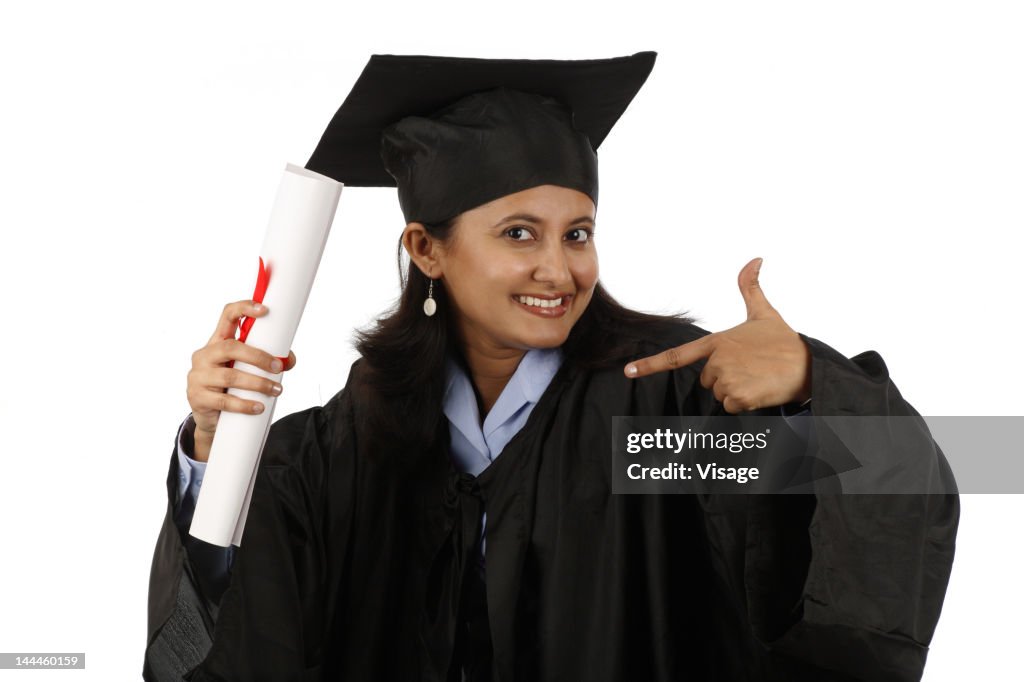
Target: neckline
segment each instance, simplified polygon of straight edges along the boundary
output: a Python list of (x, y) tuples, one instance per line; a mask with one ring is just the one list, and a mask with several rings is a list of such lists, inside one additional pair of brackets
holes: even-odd
[[(526, 353), (489, 412), (481, 418), (472, 381), (466, 369), (450, 355), (446, 359), (446, 383), (442, 401), (442, 410), (451, 426), (458, 430), (482, 455), (490, 452), (488, 440), (497, 428), (506, 422), (527, 404), (537, 405), (544, 391), (552, 382), (558, 371), (566, 363), (560, 347), (548, 349), (531, 349)], [(538, 367), (543, 367), (543, 381), (537, 381), (536, 375)], [(550, 364), (556, 364), (553, 373)], [(494, 461), (488, 454), (488, 461)]]
[(531, 436), (538, 427), (539, 423), (549, 415), (554, 403), (575, 372), (574, 364), (566, 357), (560, 367), (540, 397), (523, 427), (511, 438), (502, 451), (501, 455), (494, 460), (490, 464), (476, 479), (481, 488), (485, 489), (491, 484), (491, 480), (499, 476), (504, 469), (514, 465), (507, 463), (512, 460), (519, 461), (517, 450), (522, 442)]

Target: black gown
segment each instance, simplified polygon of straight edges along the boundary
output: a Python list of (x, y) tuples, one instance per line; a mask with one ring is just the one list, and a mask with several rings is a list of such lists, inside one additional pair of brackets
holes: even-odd
[[(272, 426), (265, 448), (244, 536), (225, 592), (204, 585), (185, 550), (169, 504), (152, 564), (145, 680), (191, 680), (460, 680), (464, 660), (473, 680), (702, 681), (787, 680), (919, 680), (951, 571), (959, 509), (957, 495), (611, 495), (611, 416), (720, 414), (721, 406), (699, 382), (699, 364), (630, 381), (619, 365), (601, 370), (578, 370), (568, 357), (519, 433), (479, 478), (453, 471), (445, 426), (435, 444), (415, 453), (369, 427), (364, 416), (360, 360), (354, 364), (346, 386), (325, 405), (286, 416)], [(812, 353), (812, 411), (818, 415), (917, 415), (895, 388), (879, 355), (869, 351), (849, 360), (820, 341), (804, 337)], [(632, 360), (707, 333), (683, 324), (670, 338), (638, 343)], [(923, 429), (920, 449), (952, 481), (944, 456)], [(483, 508), (487, 508), (486, 578), (480, 579), (477, 545)], [(175, 460), (173, 454), (167, 494), (173, 495)]]

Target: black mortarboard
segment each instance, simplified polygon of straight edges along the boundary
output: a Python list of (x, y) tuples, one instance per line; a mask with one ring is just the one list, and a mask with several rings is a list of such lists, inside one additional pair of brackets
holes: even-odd
[(642, 52), (628, 57), (594, 60), (507, 60), (418, 56), (373, 55), (326, 130), (305, 167), (351, 186), (397, 186), (405, 221), (436, 223), (505, 195), (543, 184), (555, 184), (583, 191), (597, 203), (597, 149), (645, 81), (655, 62), (655, 52)]

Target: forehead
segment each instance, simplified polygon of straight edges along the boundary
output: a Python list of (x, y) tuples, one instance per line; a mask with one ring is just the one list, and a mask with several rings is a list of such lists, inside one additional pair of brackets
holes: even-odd
[(595, 218), (595, 205), (589, 196), (577, 190), (554, 185), (542, 185), (504, 196), (465, 212), (460, 217), (459, 222), (496, 224), (503, 220), (515, 218), (529, 222), (550, 223), (556, 224), (572, 222), (584, 217)]

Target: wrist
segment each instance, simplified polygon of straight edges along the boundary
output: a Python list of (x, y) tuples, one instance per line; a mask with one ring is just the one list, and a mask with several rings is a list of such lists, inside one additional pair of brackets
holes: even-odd
[(794, 402), (801, 404), (802, 407), (809, 402), (812, 396), (812, 374), (813, 358), (807, 343), (801, 337), (801, 342), (803, 345), (805, 356), (804, 360), (805, 364), (805, 369), (804, 380), (802, 385), (794, 398)]
[(214, 432), (208, 432), (197, 427), (194, 433), (194, 444), (193, 459), (199, 462), (206, 462), (208, 461), (214, 435)]

